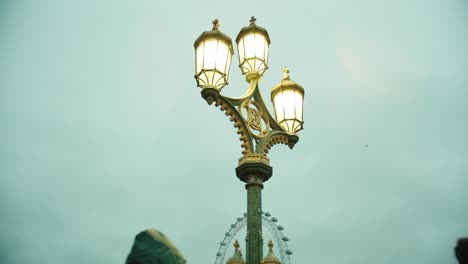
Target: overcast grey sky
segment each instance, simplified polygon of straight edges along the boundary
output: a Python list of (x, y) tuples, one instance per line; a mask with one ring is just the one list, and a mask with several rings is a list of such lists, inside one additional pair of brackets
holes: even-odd
[[(457, 238), (468, 235), (468, 29), (468, 3), (462, 0), (330, 1), (63, 1), (23, 1), (1, 0), (0, 8), (0, 263), (123, 263), (137, 233), (148, 227), (158, 228), (169, 236), (191, 263), (213, 263), (219, 244), (229, 227), (246, 209), (246, 189), (233, 173), (242, 152), (234, 129), (225, 115), (202, 100), (194, 79), (194, 41), (202, 31), (209, 30), (213, 19), (219, 18), (222, 32), (234, 38), (253, 14), (257, 17), (257, 24), (268, 29), (271, 39), (269, 68), (260, 86), (268, 102), (272, 87), (281, 80), (283, 66), (288, 65), (293, 79), (305, 88), (304, 130), (299, 133), (300, 140), (293, 151), (282, 145), (275, 146), (269, 154), (275, 172), (263, 191), (263, 209), (277, 217), (290, 241), (291, 263), (393, 263), (456, 264), (453, 251)], [(226, 95), (239, 96), (248, 86), (239, 70), (236, 52), (231, 69), (230, 83), (223, 91)]]

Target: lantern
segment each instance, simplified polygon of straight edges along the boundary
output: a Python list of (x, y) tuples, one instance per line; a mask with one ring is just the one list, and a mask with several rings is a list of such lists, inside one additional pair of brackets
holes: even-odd
[(284, 75), (283, 80), (271, 90), (271, 99), (273, 103), (277, 122), (290, 134), (294, 134), (303, 128), (303, 107), (304, 91), (303, 87), (293, 81), (289, 77), (289, 70), (285, 67), (283, 71)]
[(244, 75), (248, 75), (250, 73), (258, 73), (261, 77), (268, 67), (268, 54), (270, 41), (267, 30), (261, 27), (260, 27), (255, 24), (256, 19), (253, 16), (250, 21), (250, 26), (242, 28), (237, 37), (236, 40), (238, 51), (240, 66), (241, 70)]
[(228, 78), (233, 52), (232, 42), (230, 38), (224, 34), (219, 29), (219, 23), (217, 19), (212, 22), (213, 26), (212, 30), (203, 32), (197, 39), (194, 44), (195, 50), (195, 77), (197, 81), (197, 86), (203, 88), (214, 88), (221, 90), (228, 82)]

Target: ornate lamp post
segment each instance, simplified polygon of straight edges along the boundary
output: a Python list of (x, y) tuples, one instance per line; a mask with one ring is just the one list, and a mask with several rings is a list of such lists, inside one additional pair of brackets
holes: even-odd
[(268, 56), (270, 40), (268, 33), (265, 29), (256, 25), (256, 19), (252, 16), (249, 26), (242, 28), (236, 39), (239, 59), (239, 66), (249, 85), (244, 96), (233, 98), (221, 95), (221, 90), (228, 82), (229, 70), (233, 54), (232, 41), (228, 36), (219, 31), (219, 25), (218, 20), (214, 20), (212, 30), (203, 32), (195, 42), (195, 62), (197, 86), (202, 88), (201, 95), (210, 105), (214, 103), (221, 108), (234, 124), (240, 137), (241, 145), (243, 149), (236, 171), (237, 177), (244, 182), (247, 193), (247, 239), (246, 254), (247, 264), (260, 264), (263, 254), (261, 191), (264, 183), (272, 176), (272, 169), (269, 165), (268, 152), (273, 145), (281, 143), (287, 145), (292, 149), (299, 139), (296, 133), (303, 128), (303, 107), (304, 89), (289, 78), (289, 70), (285, 67), (282, 81), (271, 90), (271, 98), (275, 111), (275, 119), (269, 112), (262, 98), (258, 84), (264, 73), (268, 68)]

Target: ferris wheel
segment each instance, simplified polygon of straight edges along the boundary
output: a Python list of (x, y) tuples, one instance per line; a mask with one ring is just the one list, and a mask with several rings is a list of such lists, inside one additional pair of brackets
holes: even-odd
[[(283, 235), (282, 231), (284, 230), (284, 227), (280, 225), (277, 225), (278, 219), (274, 217), (273, 218), (269, 212), (264, 212), (260, 211), (259, 213), (262, 214), (262, 225), (266, 227), (270, 232), (273, 236), (279, 249), (279, 252), (281, 259), (282, 264), (290, 264), (290, 255), (292, 255), (292, 251), (288, 249), (287, 244), (289, 238)], [(216, 255), (215, 264), (225, 264), (224, 261), (225, 255), (227, 250), (230, 245), (232, 240), (239, 231), (246, 226), (247, 222), (247, 217), (245, 212), (242, 217), (238, 217), (236, 222), (233, 224), (231, 224), (229, 231), (225, 233), (224, 239), (220, 242), (220, 246)]]

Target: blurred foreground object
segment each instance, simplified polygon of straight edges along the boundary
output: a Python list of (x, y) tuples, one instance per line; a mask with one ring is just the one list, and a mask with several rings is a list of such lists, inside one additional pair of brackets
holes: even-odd
[(186, 260), (180, 252), (164, 234), (157, 230), (153, 229), (147, 229), (137, 235), (130, 253), (127, 258), (126, 264), (185, 264)]
[(460, 264), (468, 264), (468, 238), (460, 238), (457, 243), (457, 245), (455, 248), (455, 254)]

